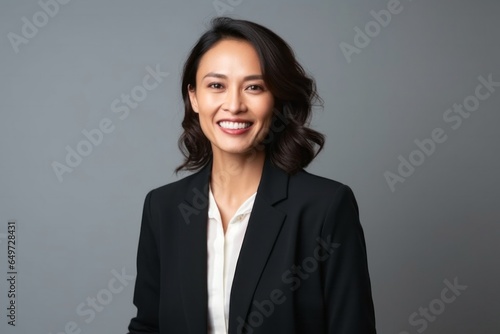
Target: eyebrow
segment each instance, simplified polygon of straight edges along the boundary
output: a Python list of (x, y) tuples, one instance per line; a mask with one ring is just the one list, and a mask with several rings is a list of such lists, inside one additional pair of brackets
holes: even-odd
[[(208, 77), (211, 77), (223, 79), (227, 79), (227, 76), (223, 74), (211, 72), (207, 74), (201, 79), (204, 79)], [(249, 75), (244, 77), (244, 81), (257, 80), (263, 80), (263, 75), (256, 74), (254, 75)]]

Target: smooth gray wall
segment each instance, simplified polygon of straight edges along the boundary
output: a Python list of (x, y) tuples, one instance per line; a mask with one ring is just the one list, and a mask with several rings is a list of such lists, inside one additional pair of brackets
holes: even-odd
[[(500, 60), (499, 32), (500, 2), (496, 1), (388, 1), (360, 1), (220, 0), (234, 5), (225, 14), (259, 22), (276, 31), (291, 44), (306, 69), (315, 77), (326, 107), (315, 114), (312, 124), (327, 135), (326, 148), (308, 170), (351, 185), (358, 199), (366, 238), (379, 334), (421, 333), (500, 334), (500, 305), (499, 276), (500, 230), (499, 124), (500, 86), (477, 89), (482, 100), (473, 96), (482, 79), (500, 82)], [(135, 260), (143, 200), (148, 190), (178, 179), (172, 171), (182, 159), (176, 145), (182, 118), (179, 84), (181, 67), (188, 51), (213, 16), (218, 15), (212, 0), (177, 1), (72, 1), (47, 9), (53, 16), (41, 14), (42, 6), (35, 0), (19, 0), (0, 3), (0, 282), (0, 333), (55, 333), (67, 332), (100, 334), (123, 333), (135, 311), (132, 301)], [(7, 325), (7, 221), (17, 221), (17, 326)], [(74, 150), (85, 137), (82, 131), (100, 127), (108, 132), (90, 148), (81, 143), (79, 149), (90, 153), (57, 178), (53, 165), (66, 165), (67, 145)], [(157, 67), (168, 74), (158, 77), (160, 83), (127, 114), (120, 96), (134, 92), (140, 101), (144, 75)], [(375, 23), (373, 13), (389, 7), (393, 11), (390, 22)], [(461, 116), (449, 108), (465, 102), (472, 111)], [(372, 29), (369, 43), (357, 34), (355, 27)], [(404, 169), (398, 172), (401, 159), (410, 159), (419, 166)], [(434, 141), (425, 141), (427, 153), (419, 153), (416, 141), (431, 138), (434, 132)], [(35, 18), (40, 26), (36, 34), (27, 27)], [(462, 287), (454, 292), (443, 289), (455, 282)], [(392, 188), (385, 177), (390, 172), (395, 183)], [(96, 298), (95, 310), (86, 304)], [(341, 49), (353, 52), (348, 58)]]

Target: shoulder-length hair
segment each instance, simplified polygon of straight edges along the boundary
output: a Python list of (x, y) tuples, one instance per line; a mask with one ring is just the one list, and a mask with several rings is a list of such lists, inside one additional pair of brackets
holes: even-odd
[(179, 139), (178, 144), (181, 151), (185, 158), (183, 163), (177, 167), (176, 172), (183, 170), (195, 171), (201, 169), (210, 161), (212, 154), (211, 144), (202, 131), (199, 120), (199, 115), (193, 110), (189, 96), (189, 89), (196, 88), (196, 76), (200, 61), (203, 55), (217, 43), (224, 39), (237, 39), (246, 41), (253, 45), (259, 57), (264, 81), (272, 94), (275, 102), (272, 122), (267, 136), (259, 147), (266, 150), (266, 154), (274, 165), (291, 174), (295, 173), (308, 165), (322, 149), (325, 141), (324, 135), (308, 127), (311, 116), (312, 106), (317, 102), (321, 105), (322, 101), (317, 93), (314, 79), (306, 74), (303, 68), (297, 61), (293, 51), (283, 39), (267, 28), (250, 21), (233, 19), (226, 17), (217, 17), (212, 20), (210, 29), (203, 34), (192, 49), (183, 68), (182, 83), (181, 88), (185, 112), (182, 126), (184, 130)]

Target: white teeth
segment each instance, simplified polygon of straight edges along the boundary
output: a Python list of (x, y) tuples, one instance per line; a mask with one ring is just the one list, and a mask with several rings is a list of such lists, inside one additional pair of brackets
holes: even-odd
[(219, 125), (224, 128), (229, 129), (243, 129), (248, 127), (252, 124), (248, 122), (237, 122), (221, 121), (223, 122), (219, 122)]

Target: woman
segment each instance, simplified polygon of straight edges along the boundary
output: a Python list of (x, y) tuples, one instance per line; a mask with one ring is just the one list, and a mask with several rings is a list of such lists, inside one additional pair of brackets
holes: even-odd
[(314, 81), (305, 74), (288, 45), (273, 32), (252, 22), (227, 18), (216, 18), (191, 51), (183, 70), (182, 91), (185, 106), (184, 131), (179, 141), (186, 160), (178, 169), (197, 171), (188, 177), (149, 192), (145, 201), (139, 242), (134, 303), (139, 311), (129, 324), (129, 333), (316, 333), (359, 334), (375, 333), (375, 322), (363, 232), (359, 221), (356, 200), (350, 188), (338, 182), (310, 174), (303, 170), (324, 146), (324, 136), (307, 127), (313, 103), (317, 98)]

